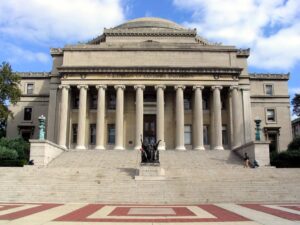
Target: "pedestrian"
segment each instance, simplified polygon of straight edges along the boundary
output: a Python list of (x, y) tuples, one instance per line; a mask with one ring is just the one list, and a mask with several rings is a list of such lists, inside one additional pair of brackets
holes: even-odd
[(244, 156), (244, 168), (249, 168), (249, 157), (247, 153), (245, 153)]

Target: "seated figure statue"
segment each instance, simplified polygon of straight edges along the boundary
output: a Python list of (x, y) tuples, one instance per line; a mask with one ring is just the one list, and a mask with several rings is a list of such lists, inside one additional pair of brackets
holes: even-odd
[(160, 140), (156, 143), (150, 143), (146, 144), (143, 140), (141, 135), (141, 147), (142, 145), (141, 152), (141, 163), (159, 163), (159, 155), (158, 146), (161, 140)]

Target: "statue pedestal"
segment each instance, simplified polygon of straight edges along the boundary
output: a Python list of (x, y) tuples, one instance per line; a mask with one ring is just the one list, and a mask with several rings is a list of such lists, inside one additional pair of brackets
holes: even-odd
[(138, 171), (138, 175), (135, 176), (135, 180), (165, 180), (165, 170), (162, 168), (161, 168), (159, 163), (141, 163), (139, 168)]

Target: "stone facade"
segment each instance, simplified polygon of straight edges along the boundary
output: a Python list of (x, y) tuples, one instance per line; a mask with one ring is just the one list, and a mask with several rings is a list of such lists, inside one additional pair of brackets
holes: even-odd
[[(47, 139), (65, 148), (74, 149), (140, 149), (140, 135), (149, 141), (162, 140), (159, 150), (171, 149), (184, 150), (190, 149), (201, 150), (214, 149), (218, 150), (233, 149), (254, 140), (254, 118), (258, 117), (262, 120), (263, 140), (273, 140), (277, 151), (284, 150), (292, 137), (290, 124), (289, 99), (287, 86), (288, 74), (248, 74), (247, 59), (250, 53), (249, 49), (238, 49), (233, 46), (226, 46), (209, 42), (197, 35), (195, 30), (187, 29), (170, 21), (156, 18), (140, 18), (110, 29), (105, 29), (102, 35), (85, 44), (68, 45), (61, 49), (52, 48), (53, 65), (51, 73), (22, 73), (21, 87), (23, 94), (19, 103), (11, 108), (16, 117), (8, 122), (7, 137), (14, 137), (19, 134), (31, 138), (37, 138), (38, 122), (37, 118), (42, 114), (47, 117)], [(31, 108), (31, 119), (27, 118), (30, 113), (27, 108)]]

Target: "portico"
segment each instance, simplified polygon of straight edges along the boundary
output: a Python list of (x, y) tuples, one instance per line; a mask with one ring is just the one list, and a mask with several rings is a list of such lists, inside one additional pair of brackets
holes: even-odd
[[(144, 121), (145, 115), (153, 115), (156, 121), (153, 126), (150, 122), (147, 129), (155, 129), (153, 133), (156, 137), (154, 141), (161, 140), (160, 150), (170, 149), (183, 150), (191, 149), (198, 150), (222, 150), (231, 146), (236, 146), (241, 144), (240, 132), (239, 127), (243, 126), (238, 116), (237, 104), (242, 101), (240, 94), (240, 90), (235, 85), (227, 86), (181, 85), (144, 85), (138, 84), (134, 85), (125, 83), (116, 85), (92, 84), (76, 85), (78, 84), (65, 84), (59, 89), (62, 103), (66, 102), (68, 98), (74, 101), (78, 98), (73, 93), (79, 93), (79, 106), (78, 110), (71, 104), (62, 104), (60, 111), (61, 118), (59, 126), (61, 127), (59, 134), (60, 146), (69, 145), (69, 148), (84, 149), (94, 148), (100, 150), (109, 149), (122, 150), (130, 148), (140, 150), (140, 137), (144, 135), (145, 125)], [(70, 118), (72, 124), (77, 124), (77, 131), (73, 130), (67, 131), (64, 127), (67, 122), (63, 115), (74, 115), (74, 118)], [(204, 137), (204, 121), (214, 120), (214, 128), (211, 133), (207, 132)], [(144, 100), (144, 91), (149, 89), (156, 98), (146, 102)], [(91, 103), (93, 98), (91, 89), (96, 89), (97, 93), (96, 106), (92, 107)], [(91, 137), (93, 132), (89, 127), (96, 123), (95, 132), (95, 143), (91, 143)], [(71, 142), (66, 144), (68, 139), (69, 141), (76, 131), (77, 134), (76, 144)], [(108, 143), (108, 137), (109, 133), (114, 136), (114, 143)], [(110, 105), (106, 102), (115, 95), (115, 102)], [(239, 140), (229, 144), (229, 140), (231, 135)], [(113, 124), (115, 131), (109, 130), (107, 124)], [(68, 91), (76, 88), (80, 89), (80, 93)], [(232, 107), (229, 109), (229, 101), (232, 100)], [(186, 96), (186, 92), (192, 92), (190, 96)], [(204, 99), (202, 93), (204, 90), (206, 94)], [(206, 128), (210, 129), (209, 124), (205, 124)], [(204, 143), (204, 139), (212, 140)], [(190, 134), (185, 131), (190, 128)], [(226, 126), (226, 131), (221, 129)], [(221, 93), (225, 96), (221, 99)], [(143, 111), (145, 106), (147, 112)], [(151, 102), (151, 109), (148, 107)], [(229, 118), (229, 114), (234, 115)], [(143, 138), (148, 140), (148, 136)], [(192, 139), (189, 143), (187, 139)]]

